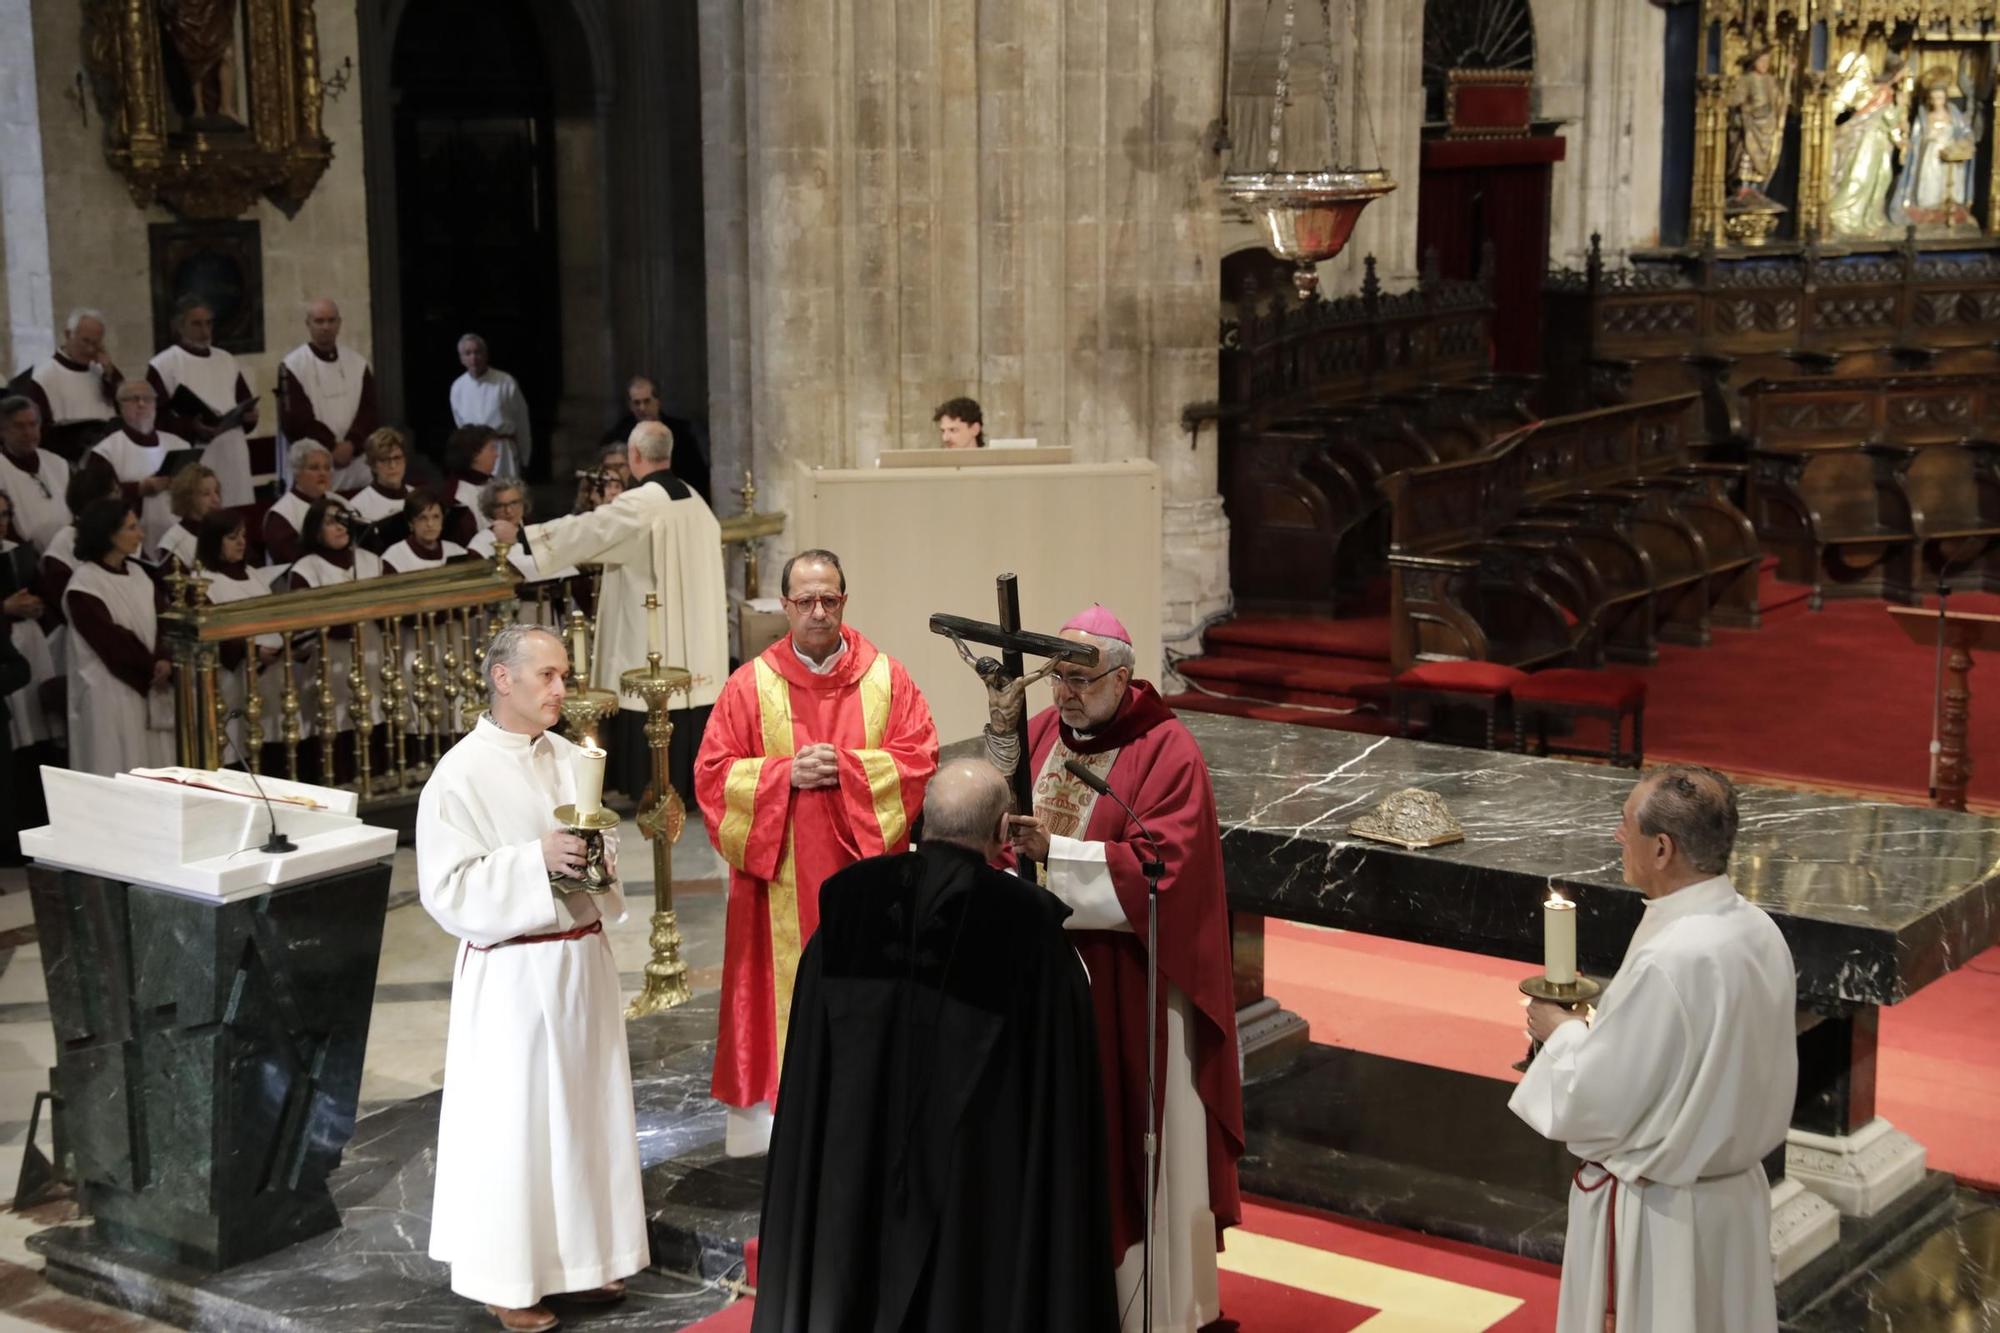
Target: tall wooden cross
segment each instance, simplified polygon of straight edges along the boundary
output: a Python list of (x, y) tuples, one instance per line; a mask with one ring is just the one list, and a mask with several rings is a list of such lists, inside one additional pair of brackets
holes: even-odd
[[(930, 631), (960, 641), (992, 646), (1001, 649), (1001, 674), (1007, 682), (1017, 682), (1025, 675), (1024, 654), (1071, 661), (1088, 668), (1097, 666), (1098, 649), (1091, 645), (1021, 629), (1017, 576), (1008, 572), (997, 577), (998, 623), (989, 623), (947, 614), (934, 614), (929, 621)], [(1023, 705), (1016, 710), (1017, 760), (1010, 778), (1018, 812), (1032, 814), (1032, 776), (1029, 772), (1030, 756), (1027, 740), (1027, 710)], [(995, 682), (985, 680), (990, 695)]]

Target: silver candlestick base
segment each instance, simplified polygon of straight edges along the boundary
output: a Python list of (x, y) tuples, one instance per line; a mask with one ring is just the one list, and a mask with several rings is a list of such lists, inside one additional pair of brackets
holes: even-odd
[(598, 895), (608, 892), (616, 880), (605, 857), (604, 840), (606, 831), (615, 829), (621, 820), (616, 813), (603, 807), (587, 815), (579, 815), (573, 803), (556, 807), (554, 813), (559, 823), (582, 838), (585, 844), (585, 858), (582, 873), (576, 876), (551, 874), (550, 881), (552, 888), (560, 892), (582, 892)]
[[(1559, 983), (1550, 981), (1545, 974), (1536, 974), (1518, 983), (1520, 991), (1532, 999), (1543, 1000), (1573, 1009), (1593, 1003), (1603, 992), (1603, 984), (1591, 978), (1579, 975), (1573, 983)], [(1512, 1066), (1516, 1071), (1525, 1072), (1541, 1049), (1542, 1043), (1532, 1040), (1525, 1058)]]

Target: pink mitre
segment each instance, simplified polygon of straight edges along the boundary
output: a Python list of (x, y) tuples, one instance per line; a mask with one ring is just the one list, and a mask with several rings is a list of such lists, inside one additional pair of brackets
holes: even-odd
[(1131, 644), (1130, 634), (1114, 614), (1100, 604), (1095, 604), (1073, 617), (1060, 628), (1064, 631), (1079, 631)]

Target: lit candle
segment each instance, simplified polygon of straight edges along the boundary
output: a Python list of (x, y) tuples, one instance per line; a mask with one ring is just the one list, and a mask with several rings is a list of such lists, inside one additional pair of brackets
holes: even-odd
[(645, 602), (648, 630), (648, 650), (651, 655), (664, 658), (664, 624), (663, 609), (657, 592), (646, 594)]
[(1545, 961), (1545, 979), (1552, 984), (1568, 985), (1576, 982), (1576, 905), (1553, 890), (1544, 905)]
[(575, 809), (579, 818), (596, 814), (602, 807), (601, 800), (606, 758), (606, 752), (593, 746), (579, 746), (573, 753), (572, 770), (575, 793)]

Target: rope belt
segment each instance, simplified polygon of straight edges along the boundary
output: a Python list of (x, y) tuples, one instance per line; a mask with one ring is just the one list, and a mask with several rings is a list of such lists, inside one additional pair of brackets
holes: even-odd
[[(1580, 1191), (1587, 1194), (1594, 1193), (1609, 1183), (1610, 1188), (1608, 1240), (1607, 1245), (1607, 1292), (1604, 1319), (1604, 1333), (1615, 1333), (1616, 1326), (1617, 1254), (1616, 1246), (1617, 1212), (1619, 1180), (1600, 1163), (1588, 1161), (1581, 1163), (1573, 1175), (1573, 1184)], [(1583, 1178), (1585, 1170), (1595, 1167), (1601, 1173), (1599, 1179), (1586, 1184)]]
[(472, 949), (483, 952), (496, 948), (530, 944), (575, 940), (602, 933), (602, 919), (563, 932), (519, 936), (491, 945), (468, 945)]

